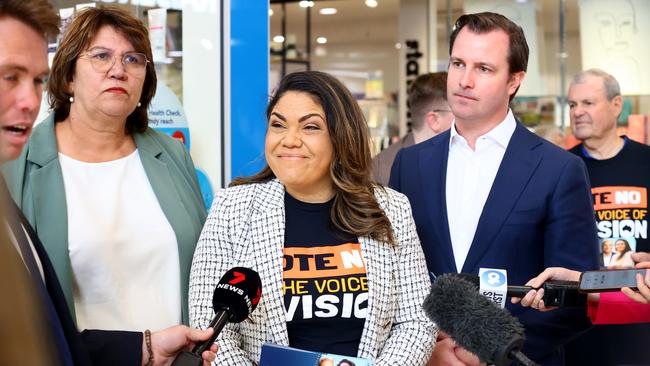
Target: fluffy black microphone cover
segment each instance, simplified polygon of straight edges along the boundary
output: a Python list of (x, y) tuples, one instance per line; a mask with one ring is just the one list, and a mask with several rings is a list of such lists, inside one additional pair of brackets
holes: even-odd
[(500, 359), (507, 356), (511, 350), (521, 347), (523, 340), (524, 329), (520, 322), (508, 312), (478, 293), (475, 285), (460, 277), (447, 274), (438, 277), (432, 285), (430, 293), (423, 304), (423, 309), (430, 318), (459, 345), (478, 356), (482, 362), (500, 364)]

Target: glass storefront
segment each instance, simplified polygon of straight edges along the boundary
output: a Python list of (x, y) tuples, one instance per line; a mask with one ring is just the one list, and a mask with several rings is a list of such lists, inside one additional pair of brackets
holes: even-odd
[[(647, 127), (640, 134), (636, 125), (627, 130), (628, 122), (642, 119), (646, 125), (650, 109), (650, 51), (641, 36), (650, 32), (641, 20), (650, 16), (650, 2), (639, 0), (434, 0), (322, 1), (308, 2), (271, 0), (269, 41), (271, 58), (270, 87), (286, 72), (307, 67), (332, 73), (340, 78), (353, 92), (363, 107), (374, 137), (376, 152), (389, 141), (406, 132), (405, 107), (400, 101), (406, 95), (399, 87), (404, 77), (401, 60), (413, 60), (409, 55), (424, 54), (418, 61), (419, 73), (447, 70), (449, 37), (454, 22), (462, 13), (488, 11), (501, 13), (521, 25), (525, 32), (530, 49), (530, 55), (527, 76), (512, 105), (513, 110), (522, 122), (531, 128), (546, 124), (553, 124), (565, 129), (569, 122), (565, 98), (572, 76), (584, 69), (598, 67), (614, 75), (620, 83), (625, 102), (624, 110), (619, 121), (621, 131), (647, 143)], [(416, 20), (418, 14), (423, 14), (425, 21)], [(417, 40), (417, 51), (412, 46), (412, 40)], [(307, 60), (306, 65), (294, 61)]]
[[(264, 103), (283, 74), (298, 70), (321, 70), (339, 77), (355, 95), (367, 117), (375, 154), (407, 131), (406, 85), (416, 74), (447, 69), (449, 34), (454, 21), (463, 13), (488, 10), (502, 13), (519, 23), (525, 30), (531, 51), (527, 77), (511, 107), (522, 122), (531, 127), (552, 123), (566, 129), (569, 114), (564, 99), (572, 76), (584, 68), (599, 67), (615, 75), (621, 84), (625, 100), (624, 112), (620, 119), (621, 134), (626, 132), (647, 143), (647, 127), (650, 110), (650, 52), (641, 36), (650, 33), (649, 25), (641, 20), (650, 16), (650, 2), (642, 0), (339, 0), (247, 2), (246, 8), (239, 1), (131, 0), (51, 0), (62, 16), (70, 15), (79, 7), (109, 5), (127, 8), (150, 26), (158, 77), (184, 108), (192, 129), (191, 151), (198, 165), (215, 165), (205, 168), (216, 186), (223, 186), (234, 176), (253, 171), (224, 167), (233, 161), (242, 166), (251, 166), (250, 161), (259, 161), (262, 147), (238, 160), (238, 154), (225, 147), (232, 135), (234, 144), (253, 130), (259, 132), (249, 144), (259, 144), (264, 128)], [(230, 96), (230, 90), (245, 82), (249, 87), (252, 81), (244, 79), (227, 79), (229, 65), (223, 66), (221, 60), (229, 58), (233, 48), (241, 45), (239, 36), (227, 33), (238, 25), (268, 50), (268, 68), (255, 66), (255, 74), (269, 83), (261, 83), (263, 90), (245, 97), (256, 102), (253, 117), (242, 117), (240, 111), (232, 118), (228, 97), (240, 100), (241, 96)], [(253, 8), (268, 15), (268, 33), (258, 30), (245, 30), (253, 24), (246, 18)], [(226, 2), (231, 7), (245, 10), (240, 18), (230, 19), (221, 12)], [(247, 126), (240, 136), (222, 125)], [(628, 130), (628, 120), (638, 122)], [(221, 39), (227, 39), (230, 44), (220, 45)], [(226, 107), (222, 107), (216, 100), (224, 100)], [(248, 152), (251, 146), (240, 148)]]

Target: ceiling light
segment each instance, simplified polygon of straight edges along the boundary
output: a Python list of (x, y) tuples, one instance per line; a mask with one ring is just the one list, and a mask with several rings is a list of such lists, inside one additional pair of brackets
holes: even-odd
[(324, 37), (320, 36), (322, 37), (317, 37), (316, 42), (319, 44), (326, 44), (328, 40), (326, 39), (328, 38)]
[(335, 8), (323, 8), (318, 12), (323, 15), (333, 15), (337, 13), (337, 9)]
[(274, 13), (273, 9), (269, 8), (269, 16), (272, 16)]
[(283, 43), (285, 38), (283, 38), (285, 37), (281, 35), (277, 35), (273, 37), (273, 41), (277, 43)]
[(314, 6), (314, 1), (308, 0), (303, 0), (299, 2), (299, 6), (303, 8), (312, 7)]
[(365, 0), (365, 5), (369, 7), (374, 8), (378, 6), (378, 4), (377, 0)]

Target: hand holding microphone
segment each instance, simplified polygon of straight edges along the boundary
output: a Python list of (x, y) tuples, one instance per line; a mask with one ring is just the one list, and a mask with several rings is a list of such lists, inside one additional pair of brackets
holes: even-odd
[[(148, 365), (151, 356), (153, 365), (168, 365), (181, 352), (195, 346), (199, 342), (209, 339), (214, 333), (212, 327), (204, 330), (190, 328), (183, 325), (179, 325), (156, 331), (151, 333), (151, 354), (150, 354), (145, 340), (143, 339), (143, 353), (142, 365)], [(218, 349), (215, 343), (210, 348), (199, 355), (202, 359), (203, 366), (209, 366), (216, 358), (216, 354)]]
[(246, 319), (249, 315), (256, 307), (260, 300), (261, 294), (261, 281), (258, 273), (248, 268), (240, 267), (235, 267), (226, 272), (220, 280), (215, 289), (213, 297), (213, 307), (216, 315), (208, 327), (214, 329), (213, 333), (206, 341), (198, 343), (191, 352), (186, 351), (178, 355), (171, 366), (198, 366), (202, 364), (201, 354), (210, 348), (227, 322), (238, 323)]
[[(511, 298), (513, 303), (521, 302), (521, 306), (529, 306), (542, 311), (552, 310), (556, 307), (551, 307), (545, 299), (545, 292), (540, 287), (549, 281), (556, 280), (575, 281), (577, 285), (577, 290), (583, 293), (587, 293), (590, 301), (599, 301), (599, 292), (621, 291), (633, 300), (646, 304), (650, 302), (650, 271), (641, 268), (650, 268), (650, 262), (641, 262), (636, 264), (636, 269), (610, 270), (580, 272), (558, 267), (548, 268), (536, 277), (528, 281), (527, 285), (534, 289), (523, 295)], [(646, 253), (639, 253), (646, 256)]]
[(547, 307), (544, 300), (545, 292), (542, 287), (545, 282), (552, 280), (573, 281), (578, 282), (580, 279), (581, 272), (559, 267), (551, 267), (544, 270), (541, 274), (527, 282), (526, 285), (532, 288), (526, 293), (516, 297), (512, 297), (511, 302), (514, 304), (521, 303), (522, 306), (531, 307), (540, 311), (547, 311), (555, 309), (557, 306)]
[[(524, 297), (532, 291), (536, 294), (540, 294), (540, 298), (548, 305), (568, 307), (582, 307), (586, 306), (587, 296), (579, 291), (579, 282), (572, 276), (566, 276), (554, 275), (554, 277), (544, 278), (540, 281), (535, 281), (531, 280), (524, 286), (516, 286), (508, 285), (504, 290), (504, 296), (514, 298), (513, 303), (517, 303), (519, 299)], [(484, 287), (481, 277), (465, 273), (453, 273), (450, 275), (462, 278), (473, 284), (478, 290)], [(501, 301), (502, 307), (505, 305), (505, 301)]]

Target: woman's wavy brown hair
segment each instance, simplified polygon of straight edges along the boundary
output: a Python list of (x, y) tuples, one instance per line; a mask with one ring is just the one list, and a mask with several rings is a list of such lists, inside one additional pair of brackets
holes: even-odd
[[(385, 213), (378, 205), (373, 190), (384, 188), (373, 183), (371, 176), (371, 157), (367, 124), (358, 104), (346, 87), (331, 75), (316, 71), (304, 71), (290, 74), (283, 78), (271, 99), (266, 110), (267, 121), (275, 106), (285, 93), (290, 91), (307, 93), (324, 109), (328, 131), (333, 147), (333, 157), (330, 167), (330, 175), (333, 182), (335, 193), (330, 219), (336, 228), (357, 236), (367, 236), (394, 244), (391, 224)], [(253, 183), (267, 182), (276, 176), (268, 165), (258, 173), (249, 177), (239, 177), (232, 182), (231, 186)]]
[(87, 8), (76, 15), (66, 30), (54, 57), (48, 83), (49, 103), (55, 114), (55, 121), (59, 122), (67, 118), (70, 111), (70, 91), (68, 87), (74, 76), (78, 57), (86, 50), (102, 27), (109, 26), (131, 43), (135, 51), (144, 53), (150, 62), (147, 64), (142, 93), (140, 99), (141, 106), (136, 108), (127, 118), (126, 127), (128, 133), (144, 132), (148, 125), (148, 108), (156, 90), (157, 80), (147, 28), (141, 21), (122, 9), (111, 7)]

